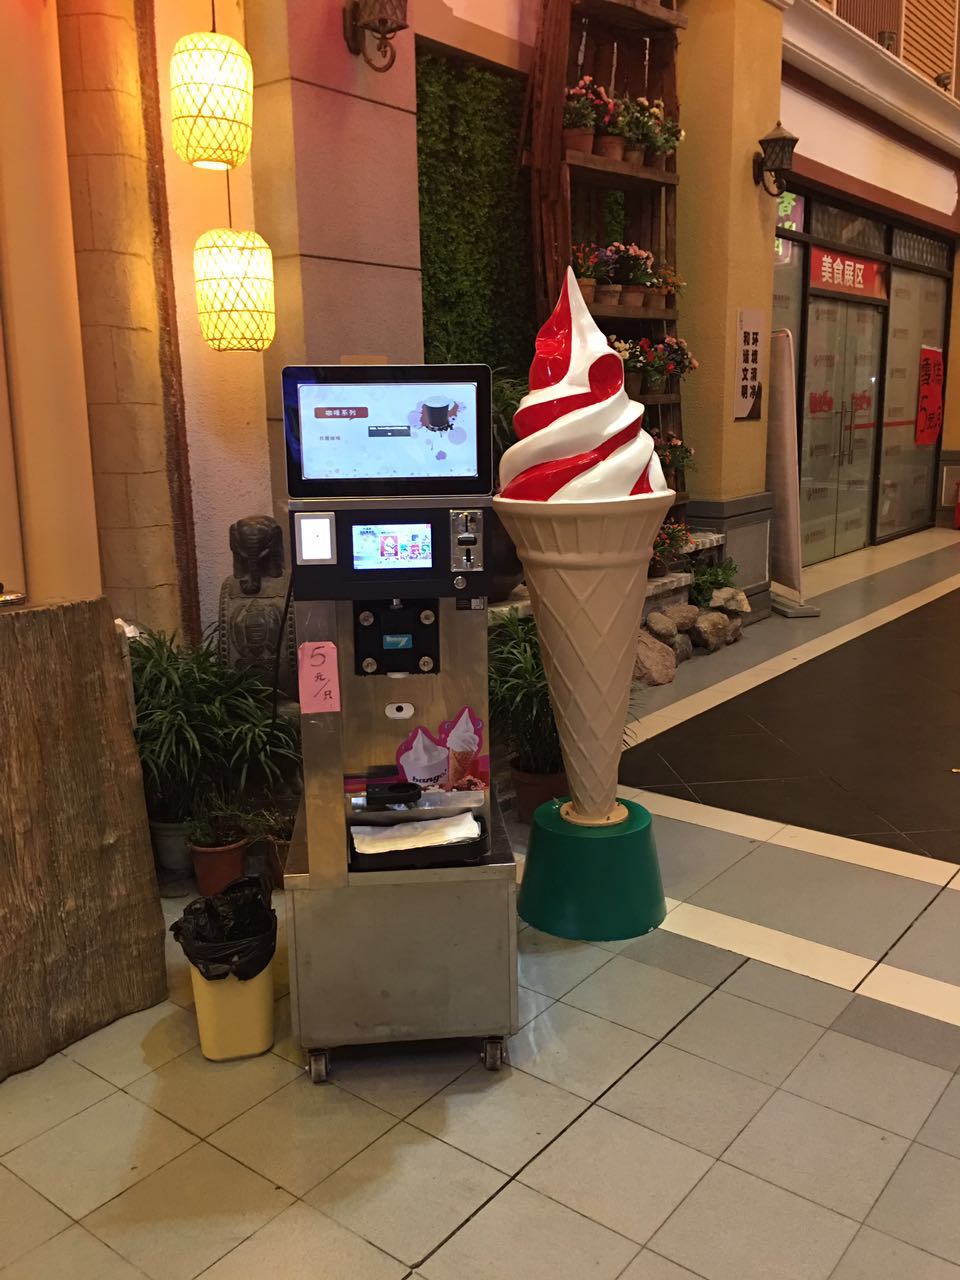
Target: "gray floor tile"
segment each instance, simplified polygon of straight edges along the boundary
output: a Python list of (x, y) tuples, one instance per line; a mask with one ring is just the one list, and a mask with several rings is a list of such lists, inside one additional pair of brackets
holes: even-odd
[(656, 1048), (624, 1077), (601, 1101), (602, 1106), (708, 1154), (719, 1156), (773, 1093), (771, 1087), (725, 1067), (664, 1044)]
[(919, 1142), (948, 1154), (960, 1158), (960, 1077), (955, 1076), (939, 1100), (917, 1136)]
[(667, 896), (681, 900), (687, 899), (757, 846), (757, 841), (701, 826), (658, 816), (655, 820), (655, 835), (664, 889)]
[(833, 1030), (950, 1071), (960, 1069), (960, 1027), (857, 994), (832, 1024)]
[(867, 1220), (869, 1225), (927, 1251), (960, 1264), (960, 1159), (913, 1144)]
[(657, 929), (632, 943), (620, 951), (621, 955), (655, 967), (662, 968), (683, 977), (716, 987), (742, 964), (744, 957), (680, 935)]
[(530, 1022), (508, 1041), (507, 1054), (511, 1065), (581, 1097), (592, 1101), (640, 1060), (656, 1042), (631, 1030), (558, 1002)]
[(722, 1163), (711, 1170), (650, 1242), (650, 1247), (709, 1280), (827, 1280), (858, 1227), (852, 1221)]
[(710, 1157), (598, 1107), (584, 1114), (518, 1176), (523, 1183), (627, 1238), (643, 1245), (714, 1163)]
[(877, 1046), (828, 1031), (782, 1086), (788, 1091), (906, 1137), (914, 1137), (950, 1080), (949, 1074), (941, 1069), (908, 1058)]
[(695, 905), (870, 958), (879, 959), (938, 892), (939, 887), (828, 858), (767, 844), (752, 852), (690, 899)]
[(667, 1040), (675, 1046), (769, 1084), (780, 1084), (813, 1046), (822, 1033), (821, 1028), (788, 1015), (721, 992), (717, 992), (673, 1031)]
[(960, 1280), (960, 1268), (868, 1227), (862, 1227), (830, 1280)]
[(724, 1161), (853, 1219), (863, 1220), (909, 1146), (907, 1139), (779, 1090), (749, 1124), (723, 1157)]
[(698, 1280), (694, 1273), (648, 1250), (644, 1250), (622, 1275), (619, 1280)]
[(564, 997), (563, 1002), (658, 1039), (663, 1037), (685, 1016), (711, 993), (712, 988), (657, 968), (617, 955)]
[(552, 998), (560, 997), (609, 960), (609, 954), (589, 943), (572, 941), (546, 934), (530, 927), (518, 934), (518, 974), (520, 983), (531, 990)]
[(960, 946), (956, 945), (960, 933), (960, 892), (943, 891), (939, 899), (930, 906), (886, 957), (886, 962), (890, 965), (956, 985), (960, 985)]
[(825, 1027), (829, 1025), (853, 998), (850, 992), (810, 978), (754, 960), (750, 960), (724, 983), (724, 991)]

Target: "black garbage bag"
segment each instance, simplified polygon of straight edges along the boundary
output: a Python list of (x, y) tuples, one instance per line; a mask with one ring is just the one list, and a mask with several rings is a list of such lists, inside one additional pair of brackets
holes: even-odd
[(207, 980), (220, 980), (232, 975), (243, 981), (251, 980), (265, 969), (276, 950), (277, 918), (260, 880), (248, 877), (234, 882), (217, 895), (196, 899), (187, 905), (181, 918), (171, 925), (170, 932), (181, 945), (187, 958)]

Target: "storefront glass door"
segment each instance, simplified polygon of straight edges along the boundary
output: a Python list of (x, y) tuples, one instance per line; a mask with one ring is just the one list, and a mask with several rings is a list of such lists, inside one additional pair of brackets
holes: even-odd
[(801, 533), (805, 566), (866, 546), (870, 540), (879, 379), (883, 328), (883, 309), (868, 304), (824, 297), (811, 297), (808, 308), (801, 456)]

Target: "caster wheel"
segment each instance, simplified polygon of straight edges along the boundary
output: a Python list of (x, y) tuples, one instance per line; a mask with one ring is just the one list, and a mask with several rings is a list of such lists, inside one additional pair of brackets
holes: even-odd
[(484, 1039), (482, 1047), (482, 1064), (487, 1071), (499, 1071), (505, 1062), (504, 1043), (502, 1038), (497, 1037)]
[(328, 1051), (324, 1050), (310, 1052), (308, 1056), (308, 1070), (311, 1082), (315, 1084), (326, 1083), (330, 1077), (330, 1056)]

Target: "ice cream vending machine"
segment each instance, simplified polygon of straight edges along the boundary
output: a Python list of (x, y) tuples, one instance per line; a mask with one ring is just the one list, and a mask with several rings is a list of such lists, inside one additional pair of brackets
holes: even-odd
[(491, 806), (487, 676), (487, 590), (490, 567), (491, 457), (490, 370), (485, 366), (304, 366), (283, 370), (284, 425), (304, 772), (304, 799), (286, 867), (292, 1021), (316, 1082), (326, 1079), (336, 1047), (390, 1041), (477, 1037), (488, 1068), (501, 1065), (504, 1038), (517, 1027), (515, 862), (506, 840), (497, 839)]

